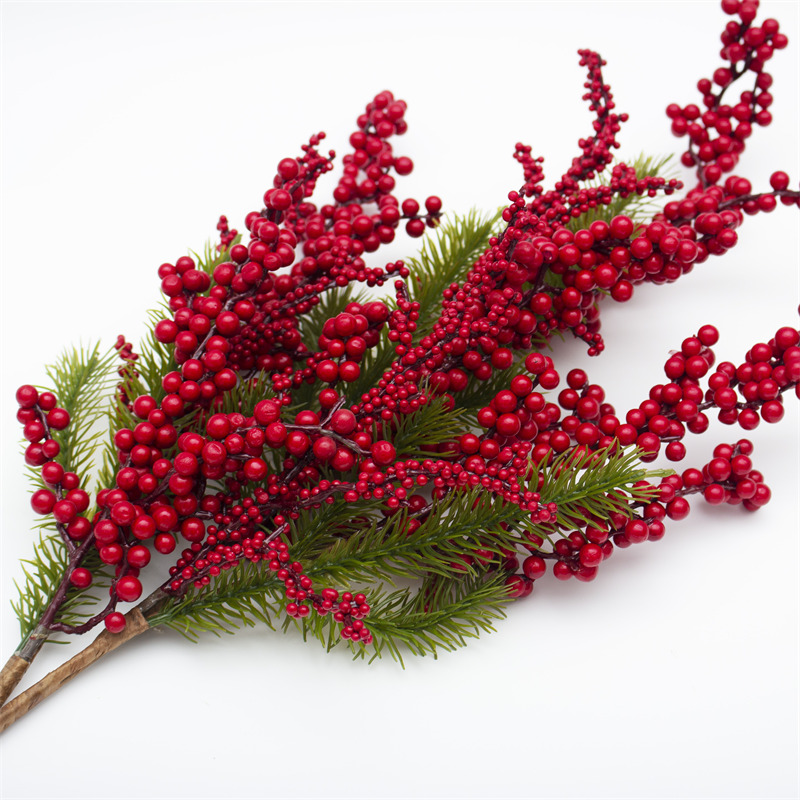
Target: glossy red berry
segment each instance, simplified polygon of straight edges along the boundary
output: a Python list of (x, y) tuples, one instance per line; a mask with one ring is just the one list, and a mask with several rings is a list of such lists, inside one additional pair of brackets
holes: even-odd
[(106, 628), (111, 634), (121, 633), (126, 627), (126, 619), (120, 612), (112, 612), (105, 617), (104, 622)]

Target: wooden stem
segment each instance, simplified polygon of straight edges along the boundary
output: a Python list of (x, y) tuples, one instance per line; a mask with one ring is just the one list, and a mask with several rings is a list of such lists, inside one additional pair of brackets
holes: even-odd
[(116, 634), (104, 631), (88, 646), (82, 651), (53, 671), (40, 681), (0, 708), (0, 732), (6, 730), (11, 724), (24, 715), (44, 699), (100, 658), (126, 642), (149, 629), (150, 625), (138, 608), (134, 608), (126, 615), (127, 625), (123, 632)]
[(30, 664), (30, 662), (14, 653), (8, 660), (0, 673), (0, 706), (4, 703), (25, 674)]

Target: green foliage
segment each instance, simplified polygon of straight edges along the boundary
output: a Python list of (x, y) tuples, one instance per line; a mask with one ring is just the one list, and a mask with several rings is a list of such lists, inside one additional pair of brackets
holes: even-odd
[(84, 480), (90, 476), (94, 467), (94, 459), (103, 431), (97, 429), (97, 424), (104, 418), (108, 408), (108, 397), (119, 378), (117, 371), (119, 363), (115, 349), (101, 354), (99, 343), (91, 347), (82, 347), (64, 352), (56, 363), (45, 370), (50, 382), (49, 389), (56, 395), (59, 405), (69, 411), (71, 422), (65, 430), (51, 432), (61, 447), (58, 460), (66, 471), (75, 472)]
[(274, 397), (271, 380), (268, 373), (258, 372), (248, 379), (239, 383), (233, 390), (222, 395), (222, 406), (220, 410), (224, 413), (241, 413), (246, 416), (252, 416), (256, 405), (261, 400)]
[[(15, 581), (19, 599), (10, 603), (19, 622), (22, 642), (34, 631), (62, 583), (69, 560), (67, 548), (52, 524), (45, 521), (38, 524), (38, 540), (34, 542), (32, 558), (20, 560), (24, 578), (21, 582)], [(91, 570), (93, 577), (92, 588), (80, 589), (70, 586), (65, 599), (54, 620), (69, 625), (78, 625), (94, 614), (100, 598), (95, 593), (107, 589), (110, 584), (108, 575), (95, 553), (84, 560), (84, 565)]]
[[(425, 621), (422, 606), (414, 606), (412, 616), (404, 622), (400, 611), (410, 608), (414, 593), (410, 590), (385, 596), (370, 615), (368, 624), (372, 626), (382, 608), (387, 612), (381, 632), (381, 645), (394, 654), (399, 652), (391, 633), (397, 630), (399, 642), (418, 652), (435, 652), (434, 642), (449, 649), (463, 643), (470, 629), (489, 629), (490, 612), (481, 625), (477, 601), (486, 598), (505, 599), (505, 590), (480, 590), (478, 573), (465, 565), (462, 555), (480, 548), (495, 550), (513, 545), (513, 535), (500, 527), (520, 513), (515, 507), (486, 501), (476, 504), (480, 491), (454, 493), (436, 505), (418, 530), (407, 536), (405, 513), (384, 519), (378, 502), (360, 504), (358, 518), (353, 516), (352, 506), (341, 500), (316, 512), (304, 512), (293, 525), (289, 539), (293, 558), (299, 559), (316, 585), (365, 586), (374, 605), (382, 596), (381, 582), (393, 584), (399, 577), (415, 578), (439, 612)], [(193, 590), (181, 600), (169, 600), (150, 620), (151, 625), (166, 625), (195, 640), (201, 632), (226, 633), (261, 622), (272, 628), (286, 603), (281, 582), (262, 564), (257, 566), (247, 563), (222, 573), (207, 587)], [(330, 619), (315, 616), (298, 623), (305, 635), (312, 634), (330, 648), (339, 641), (338, 628), (331, 639)], [(450, 583), (457, 584), (449, 593), (443, 587)], [(432, 576), (445, 578), (441, 585)]]
[[(478, 489), (453, 492), (434, 504), (417, 529), (409, 533), (405, 511), (385, 517), (381, 501), (359, 502), (357, 509), (342, 500), (302, 512), (287, 537), (293, 555), (318, 587), (329, 585), (366, 593), (372, 609), (366, 623), (375, 638), (371, 648), (350, 644), (354, 657), (380, 658), (385, 652), (402, 663), (404, 653), (424, 655), (457, 648), (484, 631), (491, 631), (509, 599), (504, 572), (496, 570), (502, 551), (518, 547), (521, 531), (530, 530), (553, 540), (552, 527), (530, 523), (529, 514)], [(180, 600), (168, 601), (150, 623), (167, 625), (193, 639), (202, 632), (227, 633), (262, 622), (271, 628), (298, 629), (305, 639), (317, 639), (328, 651), (339, 643), (338, 626), (330, 617), (313, 614), (301, 621), (281, 616), (286, 604), (282, 585), (265, 566), (245, 564), (224, 573), (209, 585)], [(613, 453), (607, 450), (578, 458), (564, 454), (542, 470), (541, 501), (558, 503), (558, 523), (569, 528), (607, 517), (613, 512), (630, 513), (629, 502), (648, 502), (653, 492), (632, 485), (657, 474), (642, 468), (636, 451)], [(488, 560), (477, 550), (494, 552), (498, 558)], [(532, 490), (539, 485), (538, 473), (531, 480)]]
[(354, 648), (355, 656), (363, 658), (371, 655), (370, 661), (382, 657), (385, 651), (402, 664), (404, 650), (414, 655), (432, 654), (436, 659), (439, 650), (451, 651), (467, 644), (469, 639), (476, 638), (483, 632), (493, 632), (495, 628), (492, 623), (505, 617), (503, 609), (510, 599), (504, 573), (496, 572), (488, 575), (463, 577), (459, 580), (430, 579), (416, 592), (405, 589), (386, 594), (380, 592), (370, 596), (371, 608), (367, 623), (373, 634), (373, 653), (362, 647)]
[(428, 403), (420, 407), (417, 412), (394, 421), (392, 425), (384, 425), (382, 436), (391, 440), (399, 457), (420, 459), (431, 457), (431, 446), (450, 440), (468, 431), (467, 414), (461, 409), (447, 410), (447, 404), (443, 398), (434, 396)]
[[(516, 543), (515, 534), (501, 525), (519, 522), (522, 512), (516, 507), (493, 500), (480, 490), (453, 492), (435, 504), (416, 532), (408, 533), (406, 516), (403, 512), (387, 518), (375, 514), (376, 508), (367, 508), (366, 514), (354, 518), (351, 506), (350, 516), (332, 525), (330, 518), (321, 526), (306, 513), (293, 526), (293, 553), (305, 566), (308, 573), (343, 585), (364, 582), (371, 583), (383, 581), (393, 584), (399, 578), (420, 578), (433, 574), (458, 579), (476, 570), (464, 562), (463, 556), (484, 548), (497, 553), (503, 548), (513, 548)], [(348, 504), (341, 504), (346, 512)]]
[(281, 611), (282, 582), (278, 581), (265, 564), (255, 565), (247, 563), (222, 572), (208, 588), (191, 590), (185, 597), (167, 603), (149, 619), (151, 626), (166, 625), (195, 642), (203, 632), (211, 632), (218, 636), (224, 633), (230, 634), (242, 627), (252, 627), (261, 622), (274, 630), (273, 620)]
[(558, 505), (557, 522), (561, 525), (575, 527), (588, 523), (594, 518), (606, 519), (614, 512), (631, 515), (629, 502), (651, 502), (653, 490), (633, 486), (636, 482), (668, 474), (672, 471), (647, 470), (641, 466), (640, 451), (634, 448), (615, 452), (606, 449), (576, 457), (568, 451), (560, 456), (548, 467), (542, 470), (543, 483), (539, 491), (544, 502), (554, 502)]
[(11, 604), (19, 623), (23, 641), (33, 632), (60, 584), (68, 559), (67, 549), (56, 532), (45, 530), (39, 530), (39, 542), (34, 544), (34, 552), (32, 558), (21, 561), (24, 578), (22, 585), (15, 581), (19, 597), (17, 601), (12, 600)]
[(124, 384), (125, 391), (129, 399), (133, 400), (142, 395), (149, 394), (158, 402), (166, 395), (162, 385), (163, 376), (177, 368), (173, 353), (174, 345), (161, 343), (155, 338), (154, 329), (159, 320), (172, 317), (172, 312), (166, 303), (162, 303), (159, 307), (147, 312), (146, 334), (140, 345), (139, 356), (129, 371)]

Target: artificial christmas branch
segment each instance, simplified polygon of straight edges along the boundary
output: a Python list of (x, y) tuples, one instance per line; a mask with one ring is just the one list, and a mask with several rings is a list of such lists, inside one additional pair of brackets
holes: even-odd
[[(369, 268), (367, 256), (392, 240), (401, 221), (415, 238), (440, 222), (441, 201), (397, 201), (395, 177), (411, 172), (411, 159), (395, 156), (389, 138), (405, 132), (405, 103), (382, 91), (360, 116), (332, 203), (318, 207), (310, 202), (318, 177), (332, 168), (333, 154), (318, 151), (324, 134), (313, 136), (298, 159), (282, 159), (262, 209), (246, 216), (247, 243), (220, 218), (218, 247), (158, 268), (168, 308), (152, 317), (152, 335), (138, 353), (121, 338), (114, 367), (99, 351), (69, 355), (51, 374), (54, 392), (23, 386), (17, 394), (28, 462), (40, 483), (31, 504), (50, 526), (26, 574), (17, 606), (24, 642), (1, 676), (6, 696), (46, 640), (57, 634), (82, 634), (103, 622), (102, 639), (0, 711), (4, 727), (118, 641), (163, 624), (191, 635), (258, 623), (297, 628), (331, 648), (343, 638), (361, 658), (451, 649), (490, 626), (508, 601), (527, 596), (550, 564), (555, 578), (591, 581), (615, 549), (664, 536), (664, 519), (684, 519), (691, 495), (755, 510), (770, 499), (747, 439), (719, 445), (707, 465), (668, 474), (647, 469), (661, 450), (672, 463), (685, 458), (684, 436), (707, 430), (710, 412), (747, 430), (782, 418), (784, 394), (799, 391), (800, 333), (782, 326), (769, 342), (754, 345), (741, 364), (715, 362), (716, 329), (704, 325), (665, 364), (666, 377), (638, 407), (618, 416), (583, 370), (570, 370), (563, 389), (553, 360), (541, 351), (555, 334), (573, 333), (596, 356), (604, 350), (599, 320), (603, 298), (626, 303), (640, 282), (669, 283), (735, 246), (745, 216), (799, 203), (784, 172), (774, 172), (769, 192), (756, 193), (747, 179), (731, 175), (754, 127), (770, 124), (771, 79), (763, 67), (787, 42), (774, 19), (756, 25), (754, 4), (725, 1), (724, 66), (698, 84), (705, 107), (669, 105), (673, 133), (690, 140), (680, 162), (695, 171), (697, 185), (684, 196), (662, 162), (615, 163), (616, 136), (628, 115), (618, 114), (597, 53), (580, 51), (594, 128), (565, 174), (546, 192), (541, 162), (525, 144), (514, 149), (525, 180), (498, 217), (473, 215), (444, 224), (414, 260)], [(179, 553), (161, 586), (125, 616), (117, 608), (141, 600), (140, 574), (154, 554)], [(85, 488), (96, 443), (90, 425), (102, 412), (112, 428), (94, 500)], [(379, 288), (394, 277), (393, 301), (356, 293), (356, 284)], [(748, 74), (754, 82), (733, 106), (722, 102), (730, 86)], [(99, 402), (109, 381), (117, 386), (110, 413)], [(647, 204), (662, 196), (670, 200), (653, 214)]]

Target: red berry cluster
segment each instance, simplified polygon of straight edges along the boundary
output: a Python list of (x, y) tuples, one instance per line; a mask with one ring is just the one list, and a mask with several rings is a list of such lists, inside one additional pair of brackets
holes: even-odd
[[(298, 414), (297, 425), (261, 427), (241, 415), (212, 415), (208, 420), (208, 438), (178, 428), (177, 421), (198, 407), (212, 409), (225, 393), (260, 370), (271, 374), (274, 390), (290, 403), (289, 390), (309, 380), (332, 384), (356, 380), (364, 352), (375, 345), (390, 312), (383, 303), (352, 304), (323, 330), (319, 351), (311, 354), (301, 342), (297, 321), (319, 303), (322, 293), (357, 281), (379, 287), (388, 273), (409, 274), (400, 262), (383, 269), (367, 267), (362, 256), (393, 240), (402, 219), (410, 236), (418, 236), (440, 219), (441, 200), (429, 196), (423, 215), (416, 200), (397, 201), (392, 171), (405, 176), (414, 169), (410, 158), (394, 155), (389, 139), (406, 131), (405, 103), (382, 91), (359, 118), (333, 202), (318, 209), (310, 200), (318, 177), (332, 168), (333, 151), (325, 157), (316, 150), (325, 134), (312, 136), (301, 157), (282, 159), (261, 211), (247, 215), (248, 245), (236, 244), (238, 234), (223, 216), (219, 219), (220, 251), (229, 257), (208, 273), (187, 256), (159, 268), (162, 289), (174, 314), (154, 327), (157, 340), (174, 344), (177, 370), (164, 375), (161, 394), (127, 398), (128, 381), (120, 384), (121, 399), (139, 422), (114, 434), (120, 462), (114, 486), (99, 491), (94, 519), (75, 518), (74, 500), (62, 498), (62, 489), (78, 491), (76, 476), (54, 476), (57, 465), (44, 467), (55, 490), (36, 493), (33, 505), (37, 513), (54, 514), (66, 541), (73, 557), (68, 581), (82, 588), (92, 583), (89, 571), (77, 565), (92, 544), (103, 563), (117, 566), (109, 605), (102, 615), (109, 630), (120, 630), (125, 618), (113, 611), (116, 600), (136, 601), (142, 593), (137, 571), (151, 560), (147, 542), (161, 554), (175, 550), (178, 534), (190, 544), (172, 570), (174, 591), (179, 578), (198, 585), (244, 558), (274, 562), (277, 557), (263, 533), (253, 531), (260, 518), (251, 498), (241, 499), (241, 485), (266, 479), (266, 464), (259, 456), (264, 445), (286, 449), (286, 469), (297, 474), (285, 482), (292, 491), (320, 476), (315, 466), (293, 462), (306, 453), (342, 472), (353, 468), (360, 446), (354, 441), (355, 451), (336, 445), (349, 425), (346, 411), (331, 408), (340, 400), (334, 390), (323, 391), (320, 400), (331, 430), (323, 428), (315, 411)], [(49, 437), (49, 427), (63, 428), (69, 420), (50, 393), (40, 397), (28, 386), (20, 390), (20, 418), (31, 441), (26, 460), (37, 466), (58, 455), (58, 443)], [(347, 596), (336, 611), (350, 640), (370, 640), (360, 618), (369, 609), (362, 600), (346, 610)], [(296, 563), (284, 579), (289, 599), (310, 599), (317, 610), (327, 610), (326, 599), (308, 592), (307, 580)], [(116, 346), (127, 365), (120, 370), (123, 379), (135, 377), (133, 348), (121, 337)], [(206, 491), (206, 481), (228, 477), (227, 493)], [(387, 451), (374, 443), (375, 457), (386, 459)], [(84, 491), (78, 511), (88, 510), (89, 500)], [(203, 518), (221, 519), (206, 531)], [(208, 535), (205, 551), (198, 545)]]
[[(714, 71), (712, 79), (703, 78), (697, 84), (705, 111), (693, 103), (683, 107), (674, 103), (667, 107), (667, 114), (672, 121), (672, 131), (675, 136), (688, 138), (690, 144), (680, 159), (686, 167), (696, 167), (701, 187), (717, 184), (723, 175), (734, 169), (745, 146), (745, 141), (753, 134), (753, 126), (765, 126), (771, 124), (772, 116), (769, 109), (774, 99), (769, 91), (773, 82), (772, 76), (764, 70), (766, 64), (773, 56), (775, 51), (787, 47), (788, 40), (775, 19), (766, 19), (759, 25), (754, 24), (758, 7), (758, 0), (726, 0), (721, 4), (724, 12), (740, 19), (728, 23), (721, 35), (722, 47), (720, 54), (725, 64)], [(741, 92), (737, 104), (723, 103), (723, 96), (734, 81), (749, 73), (753, 78), (753, 88)]]
[(616, 548), (624, 548), (647, 541), (659, 541), (665, 534), (664, 519), (679, 520), (686, 518), (690, 510), (687, 495), (702, 493), (706, 501), (713, 505), (725, 502), (734, 505), (742, 504), (747, 510), (755, 510), (769, 501), (770, 493), (760, 472), (753, 469), (749, 456), (753, 449), (751, 441), (743, 439), (732, 445), (719, 445), (714, 451), (714, 458), (700, 470), (692, 468), (666, 477), (656, 487), (643, 482), (636, 487), (652, 490), (652, 501), (632, 503), (633, 515), (615, 511), (605, 519), (595, 519), (570, 532), (564, 529), (561, 537), (550, 550), (542, 550), (543, 540), (533, 540), (526, 546), (530, 553), (522, 562), (522, 573), (508, 577), (508, 584), (516, 597), (530, 592), (532, 583), (547, 573), (547, 560), (552, 560), (554, 577), (559, 580), (574, 578), (586, 582), (594, 580), (601, 564), (611, 556)]
[(216, 248), (220, 252), (224, 252), (228, 250), (235, 241), (238, 235), (238, 231), (229, 227), (227, 216), (221, 215), (217, 224), (217, 229), (220, 235), (220, 241)]
[[(752, 470), (749, 442), (720, 446), (704, 469), (607, 493), (612, 513), (567, 519), (542, 493), (544, 469), (581, 469), (635, 445), (648, 463), (663, 449), (672, 462), (684, 459), (683, 435), (705, 431), (712, 408), (724, 422), (750, 427), (781, 418), (781, 394), (799, 385), (800, 334), (782, 327), (771, 342), (754, 346), (743, 365), (715, 364), (716, 329), (705, 325), (665, 363), (666, 383), (652, 387), (648, 399), (619, 419), (602, 390), (581, 370), (572, 370), (554, 403), (544, 396), (561, 382), (551, 358), (532, 349), (565, 330), (587, 342), (591, 356), (603, 351), (599, 305), (603, 296), (627, 302), (636, 284), (672, 282), (706, 259), (732, 248), (745, 215), (800, 202), (782, 171), (772, 175), (771, 192), (754, 195), (747, 179), (721, 175), (732, 170), (747, 138), (745, 125), (770, 123), (763, 64), (786, 40), (771, 21), (752, 28), (754, 3), (725, 2), (743, 21), (726, 29), (724, 57), (740, 67), (714, 77), (720, 93), (701, 82), (707, 113), (669, 107), (675, 133), (690, 135), (692, 164), (702, 163), (699, 185), (643, 226), (622, 214), (578, 228), (576, 220), (623, 197), (676, 193), (681, 183), (638, 174), (628, 164), (614, 164), (604, 185), (585, 185), (612, 164), (621, 122), (595, 52), (580, 51), (588, 100), (595, 117), (592, 135), (578, 141), (580, 153), (551, 191), (543, 190), (541, 161), (522, 143), (515, 148), (525, 181), (503, 212), (504, 225), (461, 282), (447, 287), (431, 331), (419, 334), (420, 304), (409, 297), (404, 281), (410, 270), (401, 262), (370, 268), (363, 257), (392, 240), (402, 219), (413, 237), (440, 218), (440, 199), (397, 201), (394, 176), (412, 171), (410, 158), (395, 156), (389, 139), (406, 131), (405, 103), (382, 91), (360, 116), (332, 203), (318, 207), (310, 201), (318, 177), (331, 169), (333, 155), (317, 151), (325, 134), (313, 135), (299, 158), (281, 160), (262, 209), (246, 215), (247, 245), (219, 219), (221, 261), (205, 269), (187, 256), (158, 269), (173, 315), (154, 326), (157, 341), (174, 345), (175, 367), (151, 393), (127, 399), (133, 422), (113, 437), (120, 461), (113, 486), (100, 490), (93, 518), (79, 516), (90, 504), (77, 479), (53, 463), (59, 449), (49, 432), (70, 422), (52, 396), (24, 386), (18, 395), (31, 464), (41, 466), (48, 489), (33, 496), (35, 511), (54, 515), (72, 556), (66, 583), (84, 588), (92, 580), (81, 560), (91, 548), (117, 570), (108, 607), (79, 629), (46, 620), (52, 629), (80, 632), (103, 618), (112, 632), (125, 626), (116, 601), (135, 602), (142, 592), (137, 572), (150, 561), (150, 547), (164, 554), (184, 546), (161, 590), (177, 596), (244, 562), (263, 563), (285, 587), (288, 615), (332, 614), (350, 641), (370, 642), (366, 597), (324, 588), (320, 593), (289, 552), (292, 521), (341, 497), (348, 503), (381, 500), (388, 517), (403, 508), (408, 532), (413, 535), (436, 502), (455, 490), (479, 487), (502, 503), (518, 506), (540, 533), (518, 532), (517, 551), (492, 544), (476, 555), (481, 567), (506, 569), (510, 594), (524, 597), (552, 560), (555, 577), (591, 580), (615, 548), (664, 536), (663, 518), (684, 518), (690, 493), (755, 509), (769, 498), (760, 474)], [(430, 442), (428, 458), (408, 458), (391, 440), (398, 423), (435, 401), (452, 410), (467, 387), (499, 375), (510, 376), (454, 442)], [(302, 324), (328, 291), (358, 283), (380, 287), (394, 274), (396, 302), (352, 303), (323, 323), (315, 351), (304, 342)], [(395, 359), (375, 383), (353, 397), (364, 357), (384, 338), (394, 346)], [(748, 70), (756, 75), (758, 92), (742, 100), (748, 114), (732, 132), (730, 120), (745, 113), (720, 104), (724, 89)], [(226, 412), (226, 394), (246, 385), (263, 392), (258, 402)], [(297, 410), (292, 403), (309, 386), (314, 398)], [(135, 357), (124, 339), (119, 347), (129, 370)], [(475, 565), (475, 555), (464, 553), (457, 572)]]
[[(668, 358), (664, 370), (670, 382), (652, 387), (649, 398), (630, 411), (621, 422), (610, 405), (603, 403), (605, 394), (601, 387), (589, 384), (583, 370), (572, 370), (567, 377), (568, 387), (558, 394), (559, 405), (572, 413), (562, 418), (555, 404), (544, 404), (543, 413), (550, 414), (550, 425), (535, 438), (534, 458), (552, 459), (554, 453), (569, 451), (570, 455), (637, 444), (643, 462), (653, 461), (664, 443), (667, 459), (680, 462), (687, 454), (681, 440), (686, 432), (703, 433), (710, 425), (706, 411), (716, 410), (719, 420), (726, 424), (738, 423), (748, 431), (760, 421), (776, 422), (783, 417), (782, 394), (791, 390), (800, 398), (800, 332), (792, 328), (780, 328), (770, 342), (755, 345), (738, 368), (726, 361), (708, 376), (715, 359), (711, 347), (719, 337), (713, 326), (703, 326), (698, 334), (683, 341), (681, 351)], [(605, 520), (597, 519), (559, 540), (551, 551), (540, 550), (543, 540), (528, 546), (532, 553), (523, 564), (523, 576), (516, 576), (512, 583), (521, 592), (525, 577), (532, 580), (545, 574), (545, 559), (555, 559), (554, 573), (557, 578), (594, 579), (599, 565), (598, 552), (606, 560), (615, 548), (664, 537), (663, 518), (681, 520), (689, 514), (688, 494), (702, 493), (709, 504), (729, 503), (753, 511), (767, 503), (771, 495), (761, 473), (752, 468), (752, 443), (744, 438), (733, 445), (721, 444), (714, 449), (713, 459), (700, 470), (692, 468), (663, 479), (657, 488), (644, 482), (637, 487), (655, 492), (649, 503), (632, 503), (631, 508), (641, 507), (632, 518), (619, 510)], [(740, 401), (733, 386), (747, 392)], [(700, 379), (707, 376), (707, 388), (701, 388)]]

